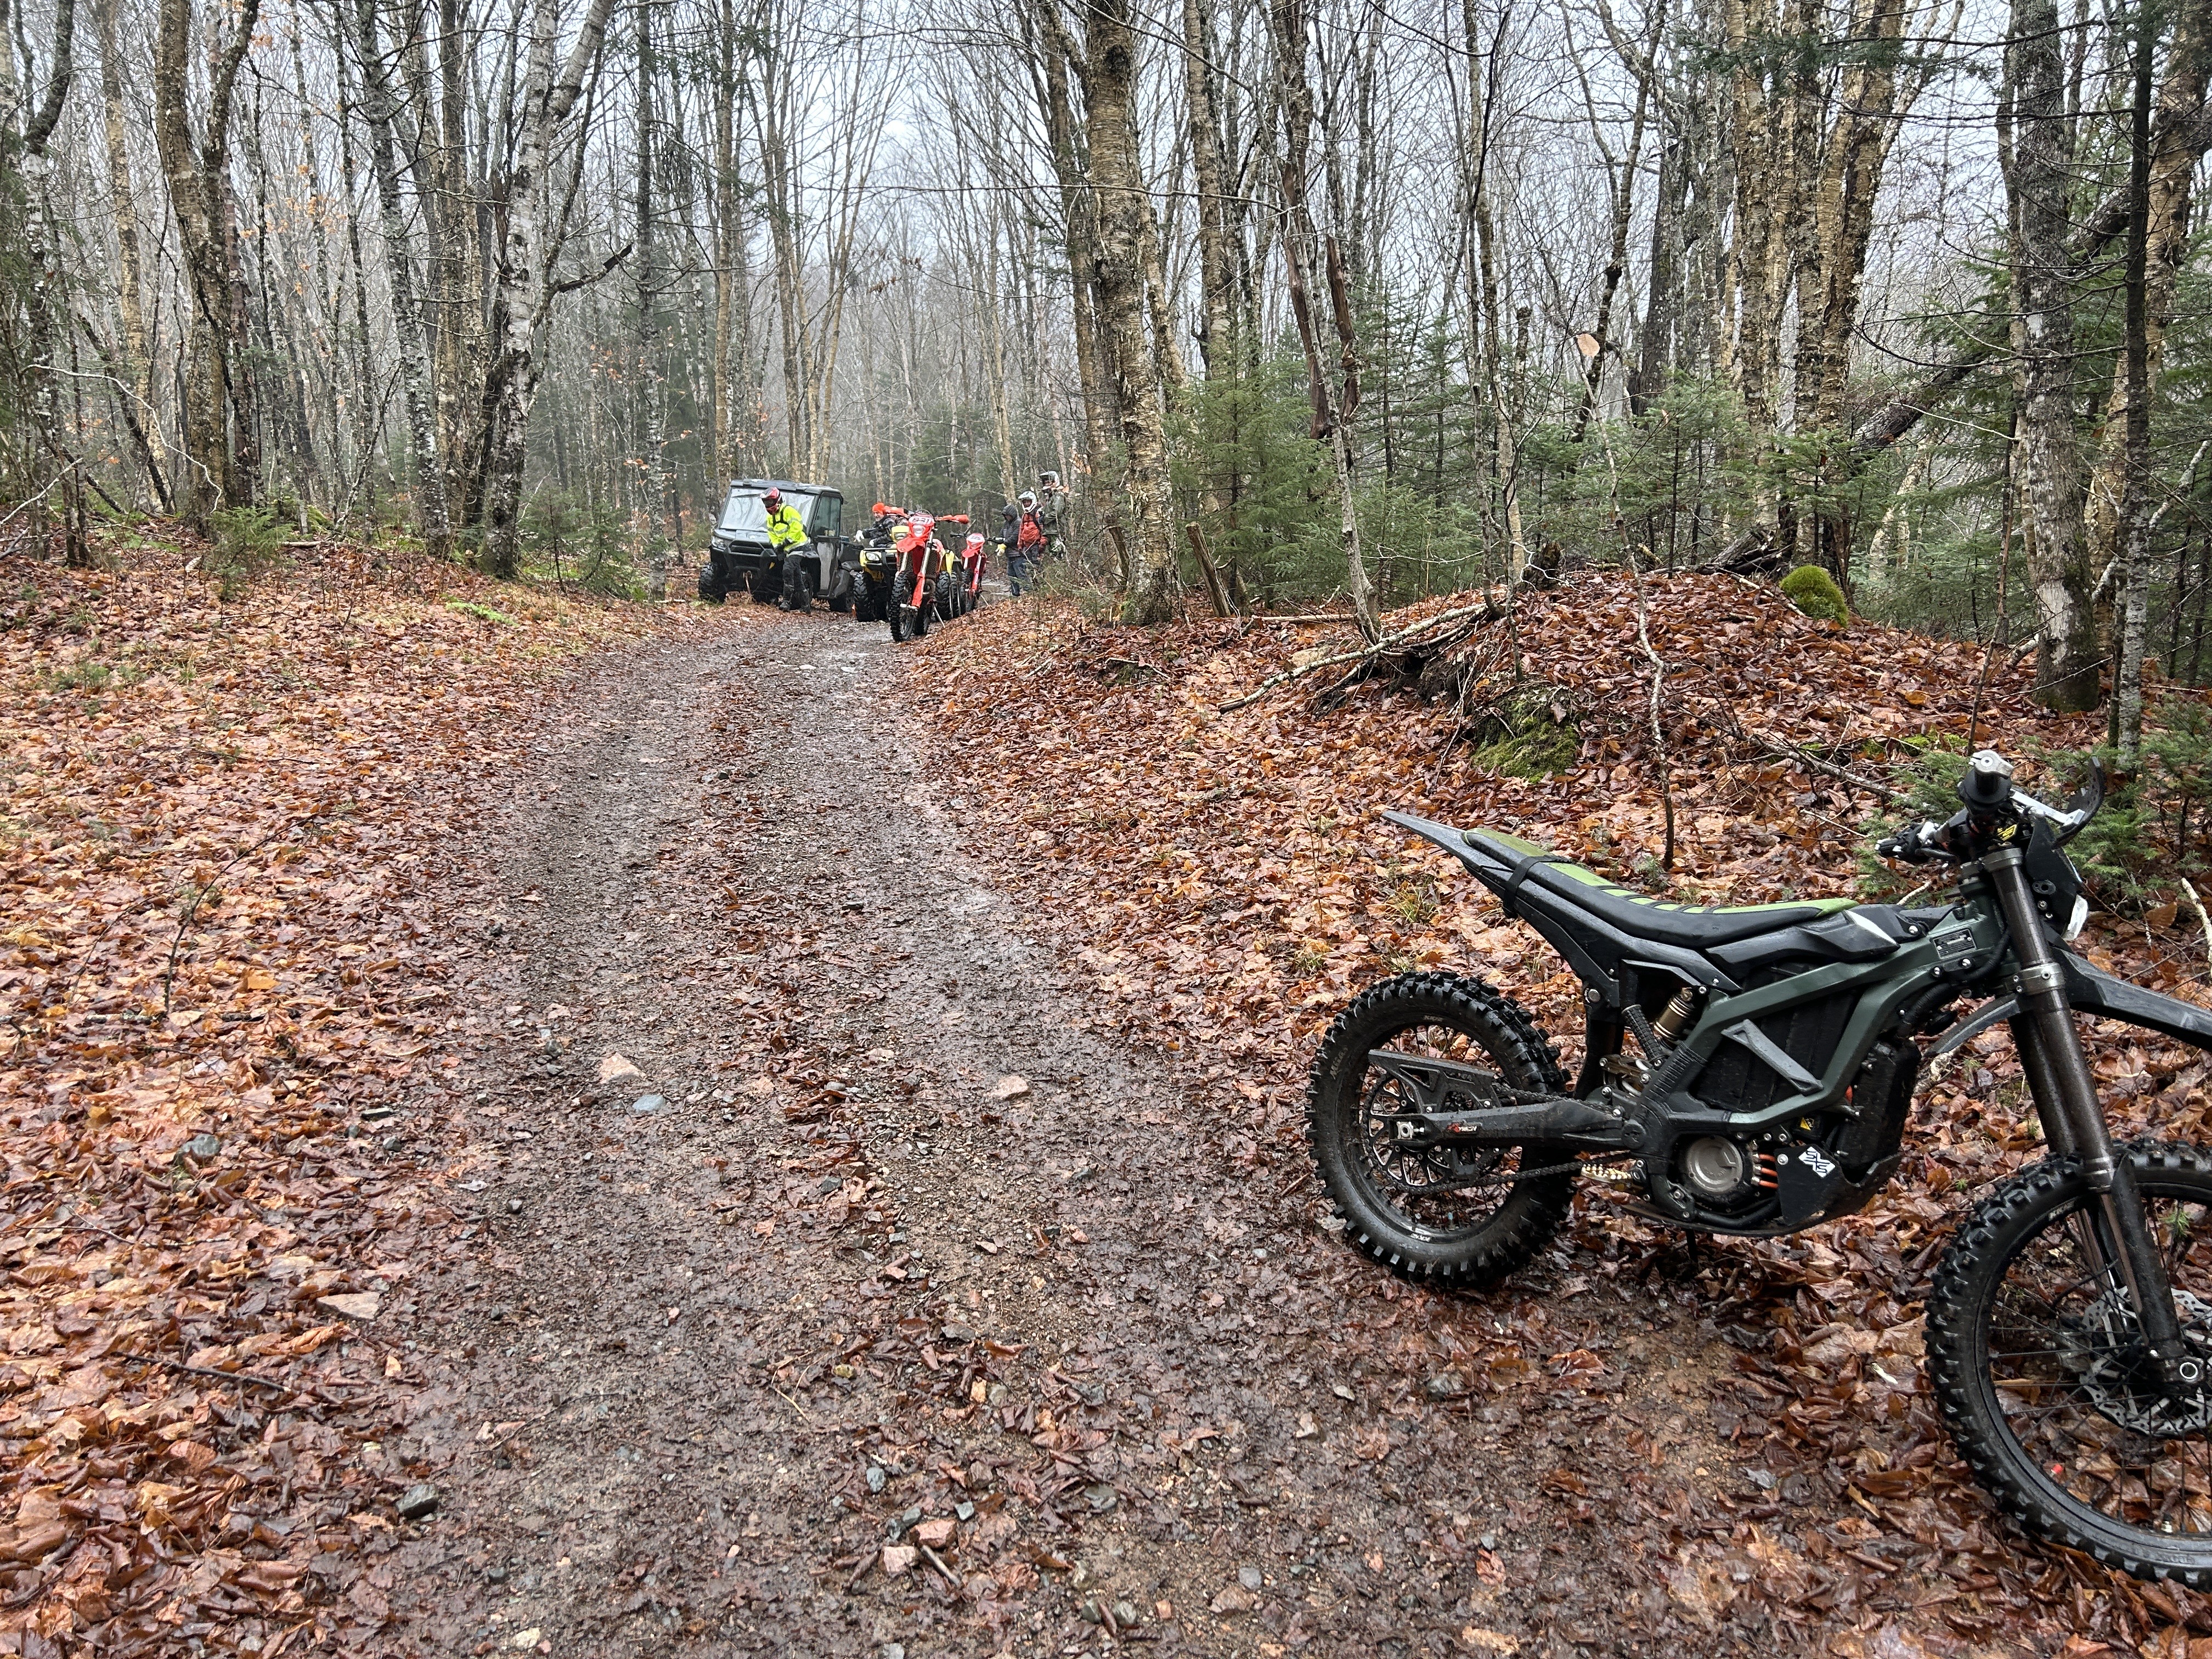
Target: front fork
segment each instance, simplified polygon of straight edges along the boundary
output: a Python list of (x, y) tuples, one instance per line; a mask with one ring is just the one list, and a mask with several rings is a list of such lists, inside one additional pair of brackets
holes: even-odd
[(1982, 860), (2020, 961), (2019, 998), (2023, 1012), (2012, 1026), (2048, 1144), (2055, 1156), (2075, 1158), (2098, 1200), (2107, 1248), (2133, 1298), (2147, 1344), (2169, 1386), (2197, 1386), (2205, 1380), (2205, 1364), (2183, 1343), (2169, 1276), (2130, 1164), (2117, 1156), (2083, 1047), (2065, 995), (2063, 969), (2033, 901), (2021, 851), (2006, 848)]

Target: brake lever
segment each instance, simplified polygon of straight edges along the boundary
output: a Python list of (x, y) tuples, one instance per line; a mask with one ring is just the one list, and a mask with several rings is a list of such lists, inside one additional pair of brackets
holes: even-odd
[(2044, 819), (2060, 830), (2070, 832), (2078, 829), (2088, 820), (2089, 809), (2081, 808), (2063, 811), (2015, 787), (2012, 798), (2014, 805), (2031, 815)]

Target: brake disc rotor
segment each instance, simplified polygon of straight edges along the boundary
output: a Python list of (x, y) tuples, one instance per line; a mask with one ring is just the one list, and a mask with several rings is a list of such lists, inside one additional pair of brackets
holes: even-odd
[[(2075, 1373), (2080, 1388), (2100, 1413), (2119, 1425), (2146, 1436), (2160, 1439), (2193, 1435), (2212, 1426), (2212, 1391), (2201, 1385), (2185, 1393), (2167, 1392), (2146, 1352), (2125, 1289), (2117, 1285), (2088, 1306), (2080, 1321), (2069, 1321), (2058, 1331), (2060, 1362)], [(2176, 1289), (2174, 1297), (2184, 1338), (2196, 1354), (2212, 1360), (2212, 1305), (2187, 1291)]]
[(1370, 1086), (1363, 1102), (1370, 1172), (1383, 1187), (1406, 1194), (1436, 1195), (1462, 1186), (1476, 1184), (1492, 1174), (1504, 1161), (1505, 1149), (1408, 1145), (1401, 1131), (1425, 1126), (1425, 1115), (1390, 1107), (1403, 1107), (1402, 1089), (1396, 1080), (1385, 1075)]

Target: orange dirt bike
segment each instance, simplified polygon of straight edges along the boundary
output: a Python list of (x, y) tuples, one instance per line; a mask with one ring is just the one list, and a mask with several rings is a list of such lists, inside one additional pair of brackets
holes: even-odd
[(916, 512), (895, 528), (893, 544), (896, 553), (892, 601), (886, 616), (890, 636), (895, 643), (924, 637), (933, 622), (944, 619), (942, 583), (947, 567), (946, 551), (933, 532), (937, 520), (930, 514)]
[(955, 614), (964, 615), (975, 611), (980, 604), (980, 586), (985, 568), (986, 546), (985, 538), (981, 533), (972, 532), (966, 537), (956, 575)]

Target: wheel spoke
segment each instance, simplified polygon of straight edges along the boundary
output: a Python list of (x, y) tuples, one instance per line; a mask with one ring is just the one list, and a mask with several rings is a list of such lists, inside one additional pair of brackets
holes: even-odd
[[(2175, 1392), (2145, 1350), (2133, 1301), (2110, 1264), (2096, 1218), (2077, 1189), (2032, 1222), (2010, 1248), (1984, 1302), (1985, 1376), (2004, 1433), (2035, 1469), (2035, 1482), (2051, 1499), (2087, 1510), (2140, 1539), (2147, 1556), (2190, 1538), (2212, 1546), (2212, 1392)], [(2161, 1172), (2146, 1168), (2140, 1176), (2186, 1340), (2200, 1356), (2212, 1360), (2212, 1240), (2200, 1238), (2205, 1176), (2192, 1170), (2186, 1192), (2161, 1187)]]
[[(1406, 1224), (1446, 1235), (1483, 1225), (1510, 1200), (1514, 1188), (1509, 1182), (1483, 1188), (1462, 1185), (1469, 1176), (1507, 1175), (1522, 1164), (1520, 1149), (1474, 1151), (1447, 1147), (1401, 1148), (1395, 1139), (1394, 1119), (1419, 1109), (1398, 1078), (1370, 1067), (1361, 1083), (1362, 1107), (1356, 1146), (1378, 1200)], [(1496, 1060), (1472, 1044), (1464, 1034), (1446, 1027), (1419, 1026), (1394, 1032), (1373, 1046), (1396, 1053), (1491, 1065)]]

